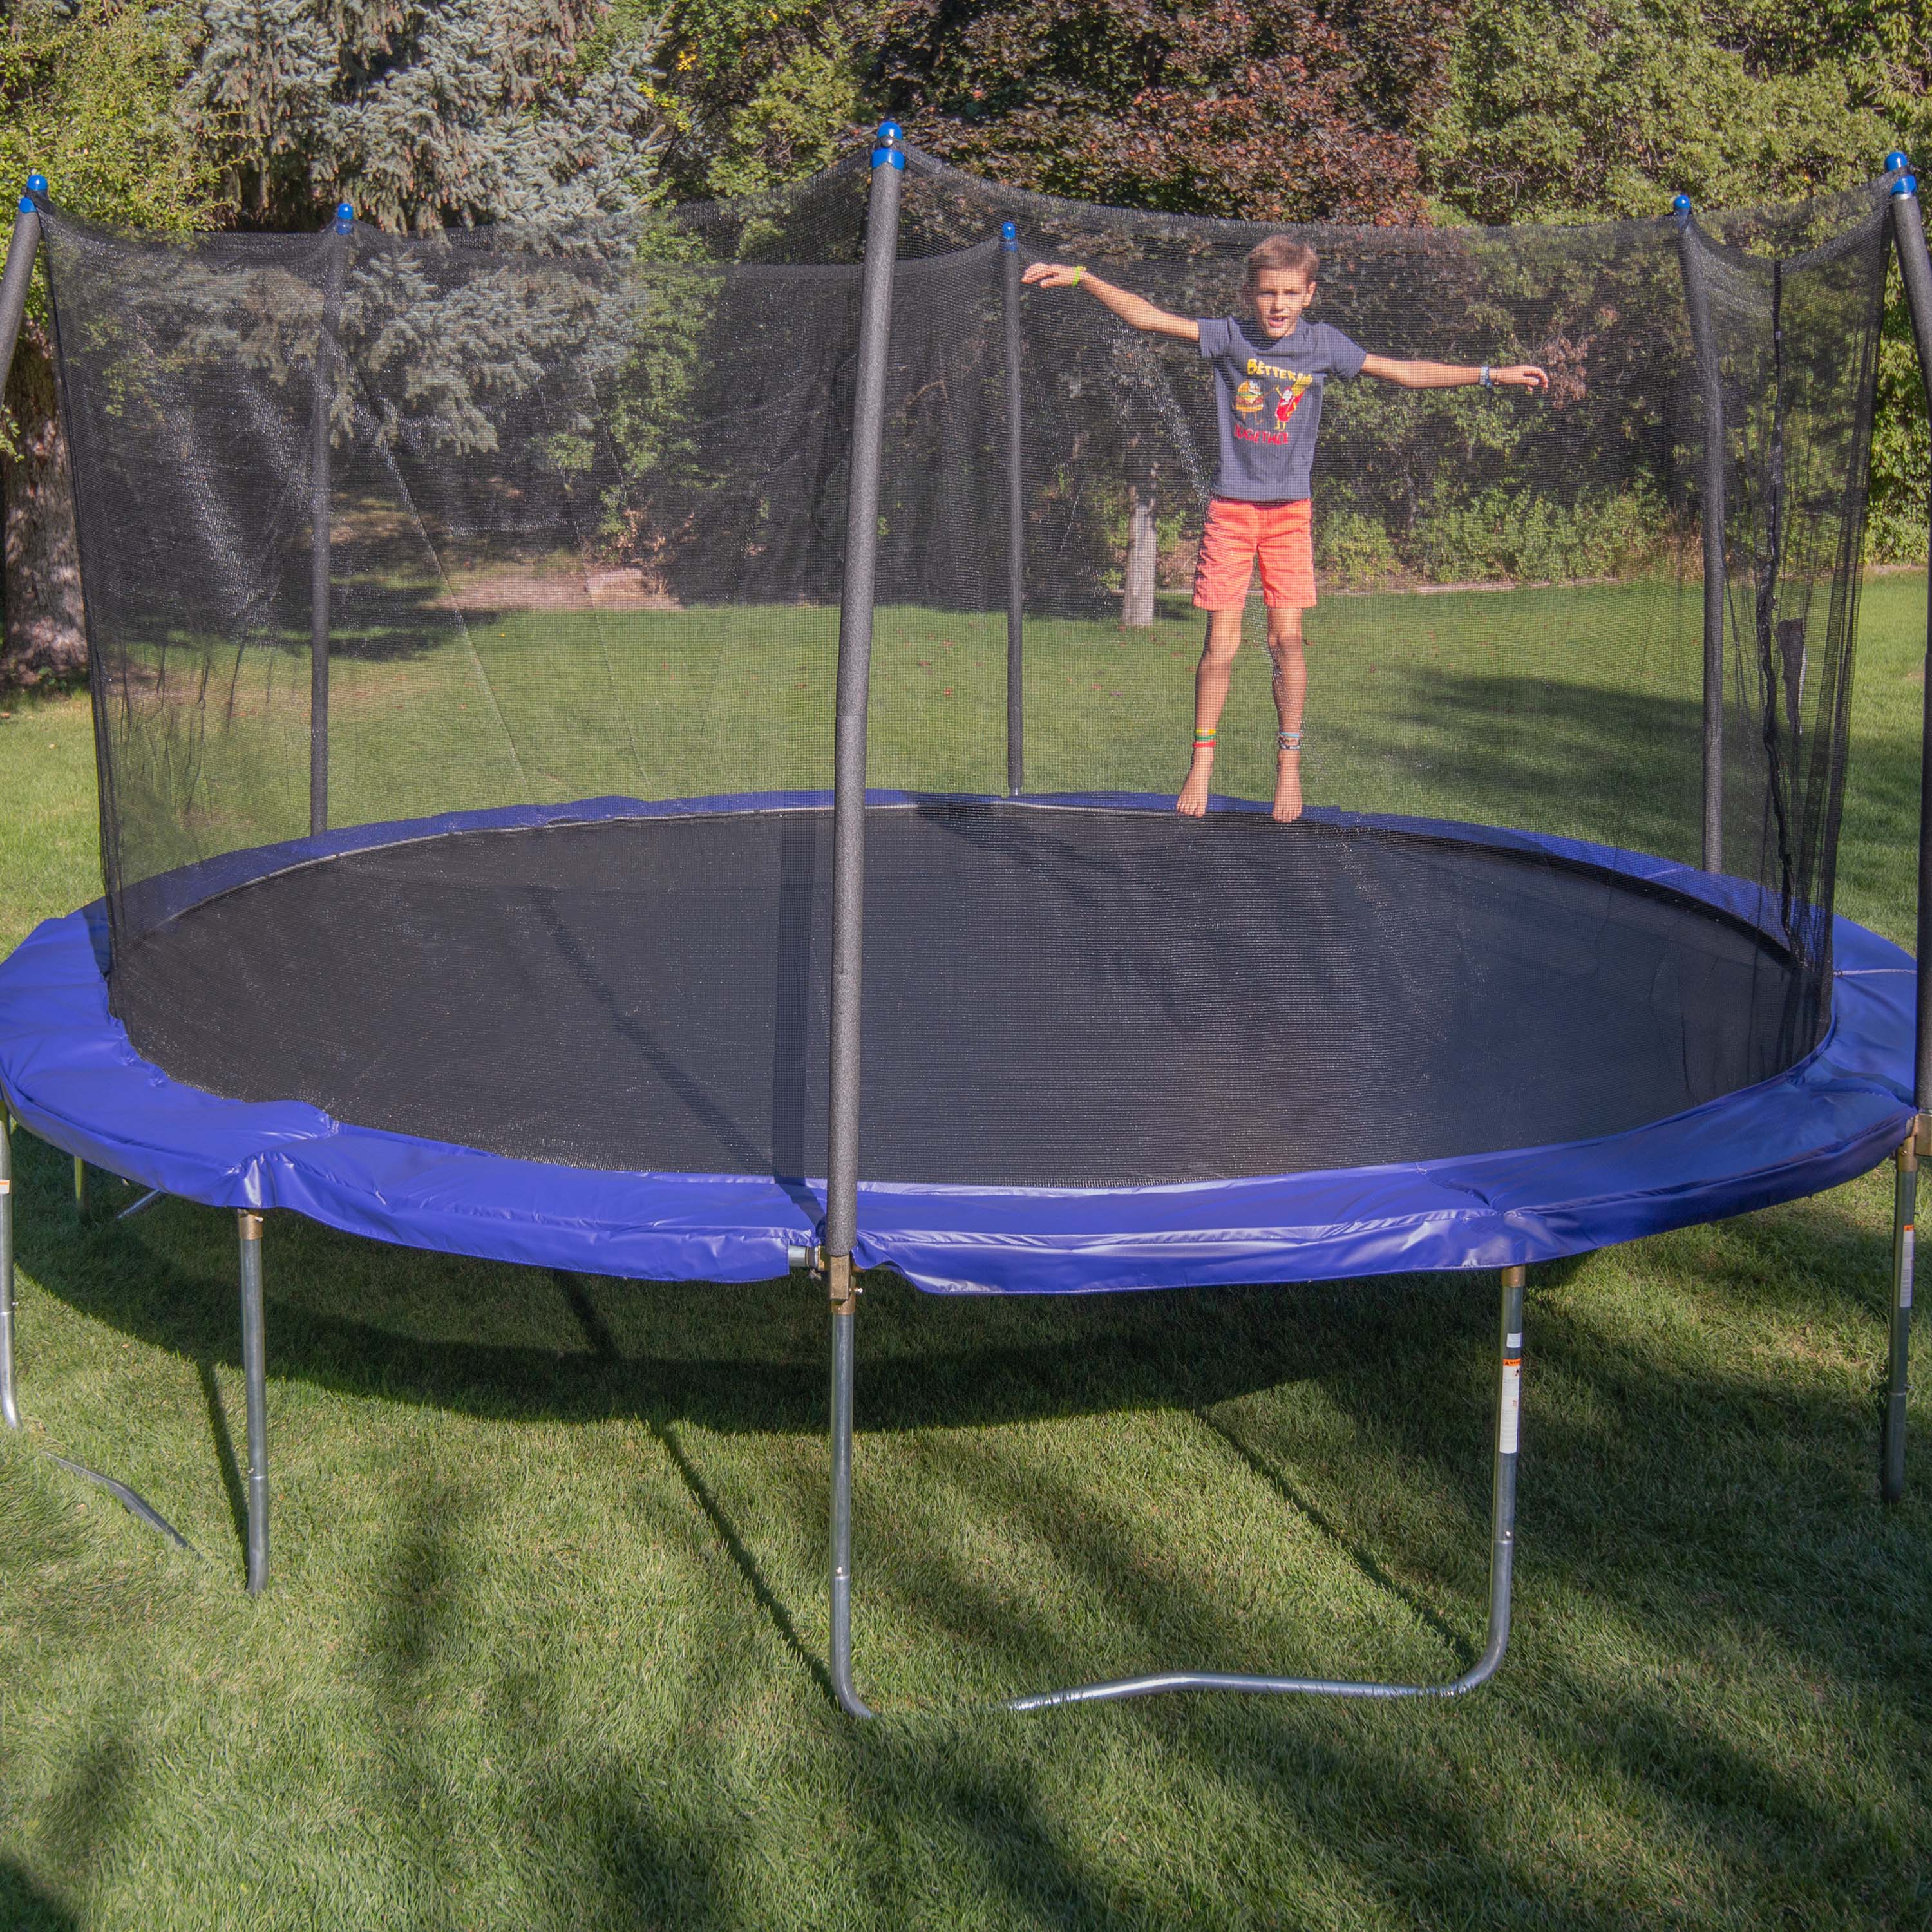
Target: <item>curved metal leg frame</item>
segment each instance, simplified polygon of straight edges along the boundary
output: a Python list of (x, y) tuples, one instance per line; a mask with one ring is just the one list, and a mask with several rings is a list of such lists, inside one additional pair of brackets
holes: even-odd
[(851, 1490), (854, 1394), (854, 1327), (857, 1297), (849, 1256), (828, 1257), (832, 1321), (831, 1677), (838, 1703), (851, 1716), (869, 1718), (873, 1714), (857, 1694), (851, 1678)]
[(1913, 1136), (1898, 1150), (1896, 1172), (1888, 1396), (1882, 1428), (1880, 1480), (1881, 1498), (1888, 1504), (1900, 1500), (1904, 1488), (1910, 1340), (1912, 1309), (1918, 1136), (1926, 1117), (1915, 1121)]
[(1083, 1685), (1009, 1700), (1005, 1708), (1026, 1712), (1074, 1703), (1114, 1700), (1178, 1690), (1212, 1690), (1274, 1694), (1304, 1694), (1375, 1700), (1458, 1696), (1480, 1684), (1495, 1672), (1504, 1655), (1508, 1639), (1513, 1567), (1520, 1390), (1522, 1316), (1526, 1270), (1520, 1267), (1503, 1270), (1499, 1334), (1498, 1388), (1494, 1454), (1490, 1602), (1486, 1640), (1482, 1653), (1471, 1669), (1454, 1679), (1429, 1685), (1282, 1677), (1234, 1672), (1176, 1671)]
[[(1470, 1669), (1454, 1679), (1430, 1684), (1283, 1677), (1237, 1672), (1178, 1670), (1084, 1684), (1010, 1699), (1002, 1708), (1022, 1712), (1187, 1690), (1311, 1694), (1373, 1700), (1456, 1696), (1486, 1682), (1501, 1664), (1508, 1640), (1513, 1575), (1521, 1378), (1522, 1337), (1526, 1269), (1518, 1266), (1502, 1270), (1493, 1472), (1490, 1595), (1486, 1638), (1482, 1653)], [(872, 1715), (852, 1686), (850, 1648), (850, 1492), (854, 1305), (848, 1262), (842, 1298), (838, 1273), (833, 1274), (832, 1660), (833, 1682), (842, 1706), (855, 1717)]]
[[(8, 1106), (0, 1101), (0, 1420), (16, 1431), (22, 1426), (17, 1396), (15, 1357), (15, 1280), (11, 1130), (14, 1124)], [(186, 1538), (133, 1488), (85, 1465), (44, 1449), (40, 1452), (62, 1468), (100, 1486), (124, 1504), (134, 1515), (184, 1550), (194, 1550)]]
[(14, 1331), (14, 1265), (10, 1118), (4, 1104), (0, 1104), (0, 1418), (8, 1428), (18, 1430), (21, 1426), (15, 1383)]
[(245, 1210), (238, 1213), (248, 1460), (246, 1484), (248, 1590), (256, 1595), (266, 1586), (268, 1569), (268, 1534), (266, 1451), (265, 1346), (262, 1309), (262, 1216)]

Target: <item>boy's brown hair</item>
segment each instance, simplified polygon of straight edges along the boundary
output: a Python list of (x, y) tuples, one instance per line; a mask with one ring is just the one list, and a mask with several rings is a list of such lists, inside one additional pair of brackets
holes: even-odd
[(1246, 259), (1244, 285), (1252, 292), (1262, 273), (1268, 271), (1298, 272), (1303, 274), (1311, 287), (1316, 283), (1319, 260), (1313, 248), (1283, 233), (1266, 237), (1250, 252)]

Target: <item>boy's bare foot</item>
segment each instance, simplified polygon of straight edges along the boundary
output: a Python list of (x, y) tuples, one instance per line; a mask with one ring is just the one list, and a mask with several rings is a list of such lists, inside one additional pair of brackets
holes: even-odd
[(1213, 761), (1212, 752), (1195, 752), (1191, 761), (1190, 771), (1176, 804), (1176, 810), (1183, 815), (1200, 817), (1205, 815), (1209, 798)]
[(1276, 784), (1271, 814), (1276, 822), (1285, 824), (1294, 822), (1303, 814), (1304, 802), (1299, 770), (1300, 751), (1283, 749), (1278, 752)]

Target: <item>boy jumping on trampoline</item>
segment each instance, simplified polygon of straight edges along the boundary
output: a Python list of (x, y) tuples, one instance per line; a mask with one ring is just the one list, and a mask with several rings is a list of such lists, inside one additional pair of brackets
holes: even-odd
[(1176, 808), (1196, 817), (1207, 811), (1216, 736), (1241, 636), (1242, 616), (1256, 559), (1259, 561), (1279, 724), (1274, 818), (1291, 823), (1304, 809), (1299, 763), (1306, 676), (1300, 613), (1316, 603), (1311, 544), (1310, 473), (1326, 379), (1367, 374), (1411, 389), (1473, 385), (1546, 388), (1546, 371), (1532, 364), (1470, 367), (1371, 356), (1335, 328), (1306, 316), (1316, 297), (1318, 257), (1308, 246), (1282, 234), (1267, 238), (1247, 256), (1244, 290), (1250, 316), (1191, 320), (1172, 314), (1079, 268), (1036, 261), (1022, 279), (1044, 288), (1082, 287), (1130, 326), (1195, 343), (1214, 370), (1220, 427), (1220, 464), (1202, 532), (1192, 602), (1208, 614), (1206, 638), (1196, 676), (1195, 729), (1191, 763)]

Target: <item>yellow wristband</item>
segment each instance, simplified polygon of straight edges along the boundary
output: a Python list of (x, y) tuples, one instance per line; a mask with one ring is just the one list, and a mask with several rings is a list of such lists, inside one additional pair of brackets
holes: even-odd
[(1085, 272), (1084, 266), (1082, 265), (1076, 268), (1073, 272), (1073, 280), (1069, 286), (1076, 288), (1079, 286)]

